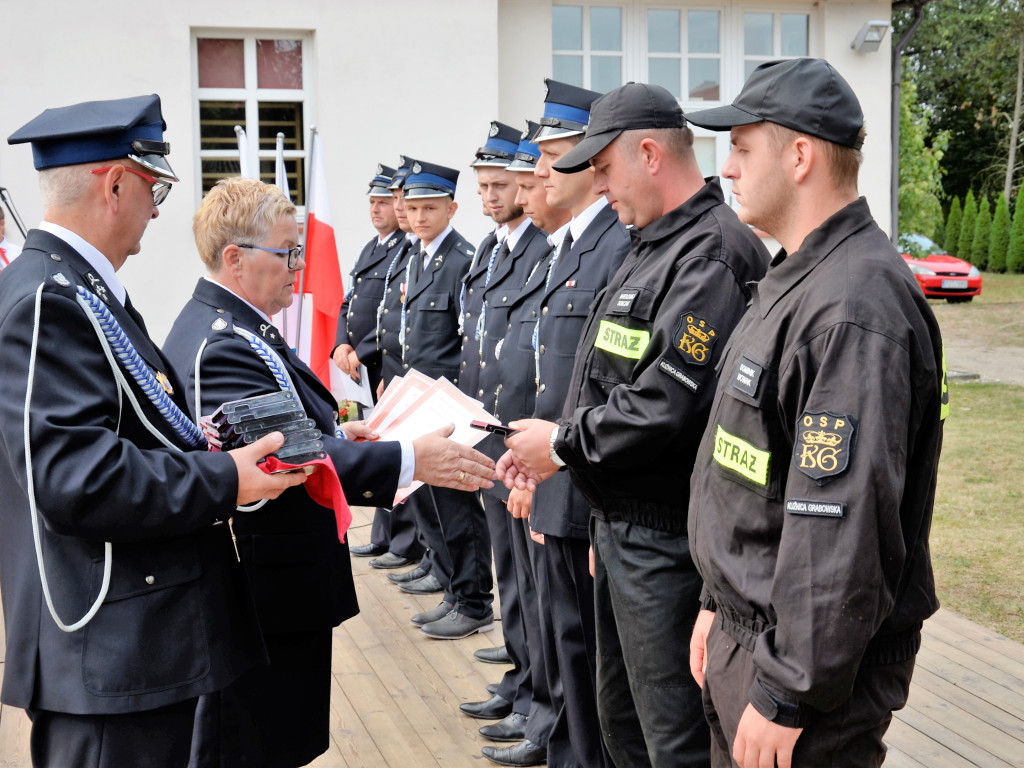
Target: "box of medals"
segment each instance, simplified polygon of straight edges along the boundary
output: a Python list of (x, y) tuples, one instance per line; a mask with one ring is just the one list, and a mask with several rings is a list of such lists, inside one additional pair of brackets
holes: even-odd
[(285, 440), (284, 445), (272, 454), (282, 462), (290, 464), (301, 464), (326, 457), (321, 439), (322, 433), (315, 426), (314, 420), (307, 418), (301, 403), (292, 391), (283, 390), (274, 393), (241, 399), (224, 403), (212, 415), (203, 417), (199, 422), (211, 450), (228, 451), (253, 442), (272, 432), (278, 431), (284, 434)]

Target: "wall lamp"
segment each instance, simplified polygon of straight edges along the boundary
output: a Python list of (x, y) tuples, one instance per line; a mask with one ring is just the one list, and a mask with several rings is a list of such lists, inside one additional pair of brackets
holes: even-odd
[(890, 26), (889, 22), (878, 20), (865, 22), (858, 32), (850, 47), (862, 53), (874, 52), (878, 50), (884, 37)]

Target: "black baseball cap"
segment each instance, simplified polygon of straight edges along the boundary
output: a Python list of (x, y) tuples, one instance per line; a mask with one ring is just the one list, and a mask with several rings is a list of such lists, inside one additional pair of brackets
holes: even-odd
[(683, 110), (671, 93), (661, 86), (643, 83), (629, 82), (598, 98), (591, 107), (589, 121), (583, 140), (553, 164), (554, 169), (563, 173), (574, 173), (582, 171), (589, 167), (589, 161), (609, 145), (625, 130), (652, 128), (681, 128), (686, 126)]
[(727, 130), (733, 127), (767, 121), (850, 148), (859, 149), (864, 142), (860, 132), (864, 122), (863, 113), (856, 95), (844, 78), (824, 59), (798, 58), (764, 63), (754, 70), (731, 105), (689, 113), (687, 117), (692, 124), (713, 130)]

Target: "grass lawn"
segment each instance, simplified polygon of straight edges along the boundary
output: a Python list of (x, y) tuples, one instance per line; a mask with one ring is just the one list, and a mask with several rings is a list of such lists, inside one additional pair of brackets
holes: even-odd
[(950, 383), (950, 413), (945, 428), (931, 540), (931, 547), (939, 597), (944, 606), (1017, 641), (1024, 642), (1024, 449), (1024, 388), (1007, 384)]
[[(1024, 387), (1002, 384), (950, 382), (951, 409), (945, 428), (931, 543), (939, 597), (944, 606), (1017, 641), (1024, 642), (1024, 414)], [(932, 304), (948, 343), (953, 338), (965, 341), (982, 339), (1002, 347), (1021, 347), (1017, 364), (1024, 366), (1024, 275), (994, 275), (985, 273), (982, 295), (969, 304), (950, 305), (936, 301)]]

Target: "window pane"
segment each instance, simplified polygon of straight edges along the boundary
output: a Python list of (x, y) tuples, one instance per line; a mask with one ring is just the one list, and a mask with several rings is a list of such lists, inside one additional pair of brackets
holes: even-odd
[(648, 62), (648, 77), (650, 83), (659, 85), (667, 89), (678, 100), (681, 96), (681, 76), (680, 72), (681, 64), (680, 60), (676, 58), (651, 58)]
[(648, 13), (648, 51), (652, 53), (680, 53), (680, 12), (676, 10), (658, 10), (650, 9)]
[(715, 139), (708, 137), (698, 137), (694, 139), (693, 148), (701, 174), (706, 177), (716, 175), (717, 172), (715, 160)]
[(580, 87), (583, 87), (583, 60), (582, 56), (553, 55), (552, 79)]
[(772, 35), (773, 15), (769, 13), (744, 13), (744, 51), (746, 55), (759, 55), (770, 56), (773, 52)]
[(203, 197), (220, 180), (229, 177), (240, 175), (240, 165), (238, 159), (203, 159), (201, 163), (202, 185), (202, 191)]
[(689, 99), (695, 101), (719, 101), (719, 59), (689, 59)]
[(583, 46), (582, 19), (582, 6), (566, 6), (554, 5), (552, 9), (552, 46), (554, 50), (582, 50)]
[[(293, 203), (299, 206), (305, 205), (305, 192), (304, 163), (302, 159), (292, 159), (286, 158), (285, 163), (288, 180), (290, 197)], [(276, 183), (276, 164), (274, 159), (260, 159), (260, 177), (262, 181), (271, 184)]]
[(200, 149), (207, 150), (234, 150), (237, 155), (237, 140), (234, 130), (235, 125), (245, 126), (245, 102), (231, 102), (201, 101), (199, 106), (200, 120)]
[(595, 56), (591, 58), (591, 82), (590, 89), (602, 93), (607, 92), (618, 87), (622, 84), (621, 63), (621, 57)]
[(590, 7), (591, 34), (591, 51), (622, 51), (622, 13), (621, 8), (615, 7)]
[(781, 56), (808, 56), (808, 16), (804, 14), (781, 14)]
[(284, 145), (285, 150), (302, 150), (303, 144), (302, 102), (260, 102), (258, 106), (259, 120), (259, 150), (276, 150), (276, 133), (281, 132), (285, 134)]
[(298, 40), (256, 40), (258, 88), (299, 89), (303, 88), (302, 69), (302, 43)]
[(688, 49), (690, 53), (719, 53), (719, 22), (720, 14), (716, 11), (688, 11)]
[(207, 39), (201, 38), (197, 40), (198, 46), (198, 83), (201, 88), (245, 88), (244, 77), (243, 39)]

